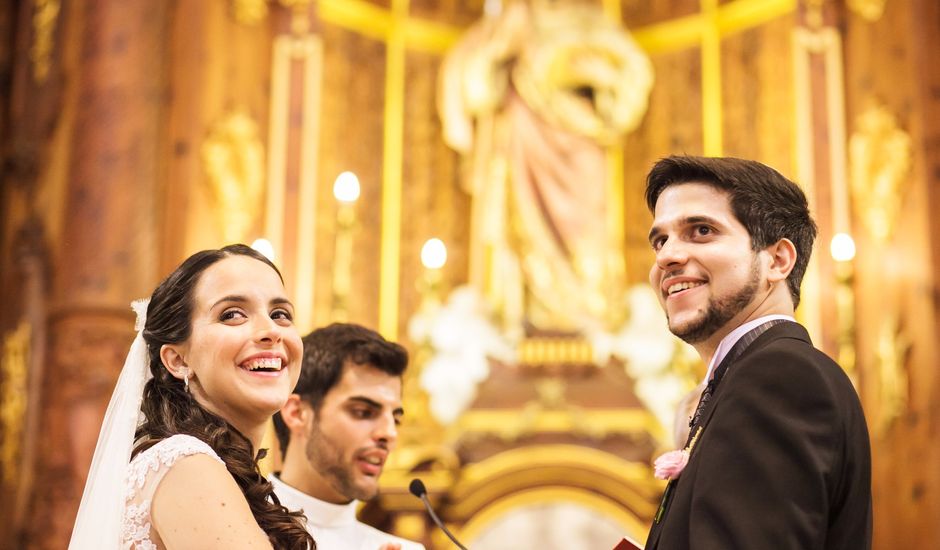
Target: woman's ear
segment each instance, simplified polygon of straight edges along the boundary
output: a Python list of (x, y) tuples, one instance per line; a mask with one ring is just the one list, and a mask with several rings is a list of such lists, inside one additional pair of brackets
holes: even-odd
[(160, 358), (165, 368), (176, 378), (182, 380), (190, 376), (190, 370), (184, 359), (180, 346), (171, 344), (163, 344), (160, 350)]
[(292, 435), (306, 435), (308, 428), (313, 421), (315, 414), (312, 406), (301, 398), (299, 394), (293, 393), (288, 396), (287, 401), (280, 410), (282, 419)]
[(768, 281), (773, 284), (786, 279), (794, 267), (797, 257), (795, 246), (789, 239), (784, 238), (779, 240), (765, 249), (770, 256), (771, 260), (768, 272)]

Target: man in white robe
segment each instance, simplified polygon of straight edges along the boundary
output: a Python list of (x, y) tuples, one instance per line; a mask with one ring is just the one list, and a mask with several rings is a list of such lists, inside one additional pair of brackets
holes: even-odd
[(422, 545), (386, 533), (360, 522), (356, 516), (359, 501), (367, 501), (377, 496), (379, 479), (386, 460), (396, 444), (398, 424), (402, 415), (402, 375), (407, 365), (407, 353), (400, 345), (386, 340), (376, 332), (357, 325), (337, 323), (314, 331), (304, 338), (304, 361), (301, 376), (295, 391), (275, 418), (275, 426), (284, 456), (281, 473), (271, 477), (278, 499), (290, 510), (302, 509), (307, 518), (307, 527), (317, 543), (318, 550), (351, 549), (374, 550), (424, 550)]

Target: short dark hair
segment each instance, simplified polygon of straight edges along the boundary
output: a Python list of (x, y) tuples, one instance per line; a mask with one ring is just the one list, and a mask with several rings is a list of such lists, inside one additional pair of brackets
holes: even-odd
[(655, 205), (661, 193), (672, 185), (697, 182), (707, 184), (727, 193), (733, 214), (749, 233), (753, 251), (761, 250), (787, 237), (794, 245), (798, 256), (787, 281), (794, 307), (800, 302), (800, 285), (808, 264), (817, 231), (817, 227), (810, 214), (806, 197), (800, 187), (773, 169), (759, 162), (745, 159), (686, 156), (671, 156), (662, 159), (653, 166), (647, 177), (646, 202), (651, 212), (655, 212)]
[[(347, 363), (370, 366), (393, 376), (402, 376), (407, 367), (408, 357), (407, 351), (401, 345), (387, 340), (375, 331), (356, 324), (334, 323), (315, 330), (303, 338), (304, 350), (302, 370), (294, 392), (318, 411), (329, 391), (338, 384)], [(290, 438), (289, 431), (279, 412), (274, 415), (275, 429), (282, 451), (286, 451)]]

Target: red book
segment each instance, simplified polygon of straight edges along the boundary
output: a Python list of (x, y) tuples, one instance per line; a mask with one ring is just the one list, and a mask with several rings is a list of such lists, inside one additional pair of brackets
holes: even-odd
[(612, 550), (643, 550), (643, 545), (628, 537), (624, 537)]

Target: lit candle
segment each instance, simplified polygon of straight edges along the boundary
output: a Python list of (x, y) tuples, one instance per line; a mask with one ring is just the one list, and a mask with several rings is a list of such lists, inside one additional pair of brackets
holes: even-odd
[(351, 287), (352, 272), (351, 268), (353, 240), (353, 230), (355, 226), (355, 213), (354, 206), (360, 195), (360, 184), (358, 178), (353, 172), (345, 171), (337, 176), (333, 188), (333, 194), (339, 203), (337, 211), (337, 222), (334, 245), (333, 301), (332, 313), (335, 321), (345, 321), (348, 317), (349, 299)]
[(255, 250), (272, 262), (275, 262), (275, 254), (273, 246), (269, 240), (262, 238), (258, 238), (251, 244), (251, 248)]
[(431, 238), (424, 243), (421, 252), (421, 261), (425, 268), (430, 269), (440, 269), (445, 265), (447, 257), (447, 252), (446, 247), (440, 239), (436, 238)]
[(832, 239), (830, 245), (830, 252), (833, 259), (838, 262), (846, 262), (850, 261), (855, 257), (856, 249), (854, 241), (850, 235), (846, 233), (836, 233)]
[(342, 203), (352, 204), (357, 201), (360, 195), (360, 184), (357, 176), (353, 172), (347, 171), (343, 171), (335, 180), (333, 188), (334, 197)]

